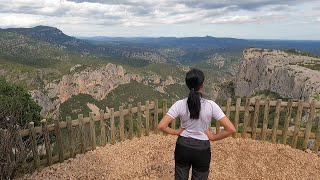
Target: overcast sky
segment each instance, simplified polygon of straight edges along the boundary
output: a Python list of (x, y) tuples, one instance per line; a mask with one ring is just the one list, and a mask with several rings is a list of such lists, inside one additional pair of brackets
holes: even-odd
[(230, 37), (252, 39), (297, 39), (320, 40), (320, 0), (203, 0), (94, 0), (0, 0), (0, 28), (19, 27), (31, 27), (39, 25), (45, 25), (57, 27), (67, 34), (73, 36), (111, 36), (124, 37), (149, 36), (153, 37), (168, 36), (182, 37), (191, 36), (204, 36), (208, 35), (218, 37)]

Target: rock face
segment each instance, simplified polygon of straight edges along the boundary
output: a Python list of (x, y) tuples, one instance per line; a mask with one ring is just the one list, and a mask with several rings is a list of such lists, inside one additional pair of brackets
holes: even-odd
[(59, 110), (60, 104), (71, 98), (72, 95), (85, 94), (89, 94), (93, 97), (98, 100), (104, 99), (109, 92), (119, 86), (119, 85), (128, 83), (132, 80), (136, 80), (138, 81), (142, 79), (139, 75), (132, 75), (127, 73), (122, 66), (118, 66), (113, 64), (108, 64), (101, 68), (94, 70), (89, 68), (83, 71), (79, 72), (75, 72), (74, 74), (64, 75), (60, 81), (55, 80), (55, 81), (46, 84), (44, 89), (45, 93), (39, 90), (30, 91), (30, 94), (35, 101), (42, 107), (41, 114), (44, 117), (59, 117)]
[[(94, 99), (100, 100), (105, 99), (109, 93), (120, 85), (129, 83), (133, 80), (138, 82), (143, 83), (152, 87), (156, 90), (162, 93), (165, 93), (164, 88), (169, 85), (174, 84), (178, 81), (171, 76), (164, 78), (156, 74), (151, 73), (147, 75), (131, 74), (126, 72), (124, 68), (121, 66), (109, 63), (105, 66), (97, 69), (86, 68), (85, 70), (78, 72), (73, 71), (76, 67), (72, 67), (71, 72), (75, 72), (70, 74), (62, 76), (62, 79), (46, 83), (43, 91), (37, 90), (30, 91), (30, 94), (35, 101), (42, 107), (41, 115), (44, 117), (50, 117), (55, 118), (59, 117), (59, 110), (60, 104), (64, 102), (70, 98), (74, 95), (83, 94), (87, 94), (91, 95)], [(99, 112), (96, 106), (92, 104), (86, 104), (90, 109), (95, 112)], [(78, 64), (77, 67), (80, 67)]]
[(211, 56), (210, 56), (208, 60), (206, 62), (210, 64), (213, 64), (219, 68), (219, 69), (223, 67), (225, 64), (226, 59), (221, 55), (215, 54)]
[(266, 90), (278, 93), (280, 96), (284, 97), (300, 99), (307, 99), (320, 93), (320, 71), (307, 68), (307, 64), (320, 62), (318, 58), (292, 54), (277, 50), (269, 50), (253, 48), (244, 50), (244, 59), (240, 67), (240, 70), (235, 83), (235, 96), (251, 96), (257, 92)]
[(29, 92), (31, 96), (38, 104), (38, 105), (42, 107), (40, 114), (43, 117), (47, 116), (47, 115), (50, 111), (54, 109), (58, 106), (59, 102), (57, 99), (55, 100), (50, 99), (48, 96), (41, 91), (39, 90), (34, 90)]
[(58, 97), (62, 103), (68, 99), (73, 95), (77, 95), (81, 93), (84, 94), (91, 94), (94, 98), (99, 100), (104, 99), (109, 92), (114, 89), (119, 85), (129, 83), (131, 79), (130, 75), (126, 73), (122, 66), (118, 66), (113, 64), (109, 64), (104, 67), (96, 70), (87, 69), (78, 73), (78, 72), (72, 75), (64, 75), (59, 83), (49, 83), (46, 87), (46, 89), (50, 98)]

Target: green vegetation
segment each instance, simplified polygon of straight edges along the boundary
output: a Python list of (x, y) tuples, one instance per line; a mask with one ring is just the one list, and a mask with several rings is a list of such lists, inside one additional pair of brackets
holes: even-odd
[(40, 112), (41, 108), (33, 101), (27, 91), (22, 87), (18, 85), (12, 84), (7, 82), (3, 79), (0, 79), (0, 146), (0, 179), (12, 179), (16, 175), (18, 170), (22, 170), (22, 166), (23, 162), (27, 161), (28, 156), (31, 152), (28, 137), (24, 137), (21, 141), (21, 138), (19, 132), (22, 129), (26, 128), (29, 122), (34, 122), (36, 127), (40, 125)]
[(252, 96), (259, 97), (262, 99), (268, 99), (272, 100), (283, 99), (277, 92), (273, 92), (269, 90), (262, 90), (264, 91), (260, 91), (254, 92), (256, 93)]
[(254, 49), (253, 52), (257, 52), (262, 53), (266, 51), (266, 50), (269, 51), (266, 49), (262, 49), (256, 48), (258, 49)]
[(87, 103), (91, 103), (94, 104), (101, 109), (106, 109), (106, 107), (110, 108), (114, 108), (117, 110), (119, 106), (126, 106), (129, 104), (133, 104), (134, 107), (138, 101), (144, 104), (146, 100), (152, 101), (156, 99), (160, 101), (163, 99), (178, 99), (186, 96), (186, 90), (184, 86), (176, 84), (168, 86), (165, 90), (168, 93), (164, 94), (160, 93), (150, 86), (134, 81), (128, 84), (121, 85), (112, 91), (108, 94), (107, 98), (100, 101), (95, 99), (91, 95), (83, 94), (75, 95), (60, 105), (60, 113), (63, 120), (68, 116), (72, 116), (72, 118), (77, 118), (77, 114), (83, 114), (86, 116), (92, 111), (87, 107)]
[(297, 50), (295, 49), (288, 49), (283, 51), (285, 52), (292, 55), (309, 56), (307, 57), (317, 57), (317, 58), (319, 57), (311, 53)]
[(2, 129), (6, 129), (17, 124), (22, 127), (26, 126), (27, 123), (33, 121), (36, 125), (40, 125), (40, 114), (41, 108), (31, 98), (27, 91), (22, 87), (17, 85), (11, 84), (0, 78), (0, 124)]
[(165, 90), (168, 94), (169, 92), (170, 97), (175, 98), (173, 99), (178, 99), (183, 98), (188, 96), (189, 91), (186, 85), (182, 84), (184, 85), (177, 84), (173, 84), (168, 86), (167, 87)]
[(304, 63), (297, 63), (297, 65), (308, 68), (314, 70), (320, 71), (320, 60), (312, 60), (312, 61)]
[(313, 95), (311, 98), (315, 100), (320, 101), (320, 93), (316, 93), (318, 94)]

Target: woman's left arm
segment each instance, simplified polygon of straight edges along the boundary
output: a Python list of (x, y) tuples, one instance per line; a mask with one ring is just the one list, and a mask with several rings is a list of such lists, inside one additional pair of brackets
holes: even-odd
[(231, 135), (231, 134), (236, 133), (235, 127), (234, 127), (232, 123), (227, 116), (225, 116), (219, 120), (220, 124), (225, 128), (217, 134), (214, 134), (208, 130), (206, 133), (209, 139), (213, 141), (221, 140), (222, 139), (226, 138)]
[(173, 119), (172, 117), (166, 114), (159, 123), (157, 127), (160, 130), (168, 134), (175, 135), (180, 135), (184, 129), (180, 127), (179, 129), (173, 129), (169, 127), (169, 125)]

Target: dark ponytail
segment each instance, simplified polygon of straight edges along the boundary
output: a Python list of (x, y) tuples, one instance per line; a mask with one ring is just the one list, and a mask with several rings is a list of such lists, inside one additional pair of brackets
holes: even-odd
[(202, 85), (203, 85), (204, 79), (204, 75), (202, 71), (197, 69), (191, 69), (186, 75), (186, 83), (190, 91), (189, 94), (187, 101), (188, 108), (190, 113), (190, 118), (193, 119), (199, 119), (199, 116), (201, 108), (201, 104), (200, 100), (201, 96), (202, 96), (200, 92), (198, 92)]

